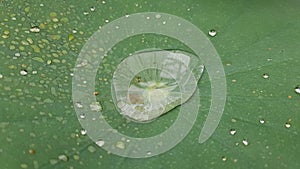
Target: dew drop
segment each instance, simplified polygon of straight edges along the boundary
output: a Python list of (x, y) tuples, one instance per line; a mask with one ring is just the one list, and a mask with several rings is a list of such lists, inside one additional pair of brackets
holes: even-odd
[(96, 150), (97, 149), (93, 146), (89, 146), (88, 149), (89, 152), (94, 153)]
[(61, 161), (65, 161), (65, 162), (69, 160), (68, 156), (67, 156), (63, 154), (62, 154), (58, 156), (58, 159)]
[(99, 140), (95, 143), (100, 147), (101, 147), (105, 144), (104, 140)]
[(227, 157), (223, 156), (221, 157), (223, 158), (221, 158), (223, 162), (227, 161)]
[(298, 86), (296, 86), (294, 90), (297, 94), (300, 94), (300, 85)]
[(265, 122), (265, 120), (263, 119), (261, 119), (259, 120), (260, 124), (264, 124)]
[(248, 146), (249, 144), (248, 140), (244, 139), (242, 141), (243, 145)]
[(148, 150), (147, 155), (151, 155), (152, 153), (153, 152), (149, 151)]
[(88, 15), (89, 13), (85, 11), (86, 12), (83, 12), (84, 15)]
[(106, 18), (105, 23), (108, 23), (110, 21), (107, 19)]
[(121, 141), (119, 141), (114, 145), (118, 148), (121, 149), (125, 149), (125, 143)]
[(261, 76), (265, 79), (268, 79), (269, 78), (269, 74), (265, 73)]
[(91, 7), (90, 10), (90, 11), (94, 12), (96, 8), (95, 7)]
[(79, 108), (83, 108), (83, 106), (80, 102), (76, 102), (75, 105), (75, 106)]
[(30, 32), (37, 33), (41, 32), (40, 31), (40, 28), (38, 26), (34, 26), (30, 28)]
[(161, 16), (160, 14), (156, 14), (155, 17), (156, 18), (158, 19), (162, 17)]
[(82, 119), (85, 119), (86, 117), (87, 116), (83, 113), (78, 116)]
[(27, 70), (21, 70), (20, 73), (23, 77), (24, 76), (28, 74)]
[(81, 135), (85, 136), (87, 134), (87, 130), (83, 129), (81, 131)]
[(229, 133), (231, 134), (229, 135), (235, 135), (236, 134), (236, 130), (235, 129), (231, 129)]
[(99, 102), (95, 102), (91, 104), (90, 105), (90, 109), (93, 111), (101, 111), (102, 109), (102, 107)]
[(212, 37), (216, 36), (217, 33), (216, 30), (212, 29), (207, 33)]
[(0, 79), (2, 79), (4, 77), (1, 73), (0, 75)]
[(284, 127), (285, 125), (285, 128), (290, 128), (291, 127), (291, 123), (290, 122), (286, 122), (288, 123), (285, 123)]

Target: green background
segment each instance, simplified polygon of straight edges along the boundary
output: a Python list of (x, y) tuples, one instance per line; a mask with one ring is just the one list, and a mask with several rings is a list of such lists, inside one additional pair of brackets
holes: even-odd
[[(0, 169), (35, 168), (91, 169), (98, 168), (113, 169), (170, 168), (174, 169), (215, 168), (284, 168), (295, 169), (300, 168), (299, 158), (300, 154), (299, 120), (300, 114), (300, 95), (295, 92), (295, 87), (300, 84), (300, 1), (292, 0), (283, 1), (275, 0), (262, 1), (244, 0), (221, 1), (217, 0), (206, 1), (202, 0), (162, 0), (158, 1), (126, 0), (89, 1), (77, 0), (62, 1), (16, 0), (0, 0), (0, 132)], [(210, 84), (207, 72), (205, 72), (199, 84), (201, 105), (196, 123), (186, 138), (173, 149), (161, 155), (145, 159), (133, 159), (118, 157), (99, 148), (86, 136), (81, 135), (81, 127), (76, 116), (71, 98), (72, 74), (78, 54), (87, 40), (98, 28), (129, 13), (146, 12), (164, 12), (179, 16), (193, 23), (206, 33), (211, 29), (217, 30), (217, 36), (209, 38), (222, 58), (227, 80), (227, 100), (223, 116), (217, 129), (211, 138), (203, 144), (198, 144), (198, 138), (210, 106)], [(149, 47), (169, 48), (187, 50), (185, 46), (169, 38), (152, 35), (142, 35), (130, 38), (113, 49), (109, 58), (98, 72), (96, 89), (99, 93), (97, 99), (103, 103), (103, 109), (109, 109), (113, 105), (106, 97), (110, 91), (106, 90), (114, 65), (129, 54), (137, 50)], [(174, 111), (149, 124), (144, 125), (127, 122), (118, 113), (105, 115), (112, 126), (131, 136), (149, 136), (162, 132), (171, 124), (178, 114)], [(41, 32), (33, 33), (28, 30), (34, 26), (39, 26)], [(29, 73), (25, 76), (20, 75), (20, 70), (25, 70)], [(230, 130), (236, 130), (236, 135), (230, 135)], [(270, 77), (265, 79), (261, 76), (266, 73)], [(247, 140), (248, 145), (243, 144), (243, 140)], [(57, 158), (64, 154), (63, 159)], [(91, 12), (91, 6), (96, 9)]]

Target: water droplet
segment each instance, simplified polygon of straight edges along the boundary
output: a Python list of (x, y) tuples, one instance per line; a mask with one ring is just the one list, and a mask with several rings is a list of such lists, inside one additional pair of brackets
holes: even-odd
[(102, 1), (102, 4), (105, 4), (106, 2), (107, 1)]
[(300, 85), (298, 86), (296, 86), (294, 90), (297, 94), (300, 94)]
[(88, 15), (89, 13), (85, 11), (86, 12), (83, 12), (84, 15)]
[(99, 102), (95, 102), (91, 104), (90, 105), (90, 109), (93, 111), (101, 111), (102, 109), (102, 107)]
[(63, 154), (61, 155), (59, 155), (58, 158), (60, 161), (65, 161), (65, 162), (69, 160), (68, 156), (67, 156)]
[(99, 140), (95, 143), (100, 147), (101, 147), (105, 144), (104, 140)]
[(269, 74), (265, 73), (261, 76), (265, 79), (268, 79), (269, 78)]
[(285, 123), (285, 127), (288, 128), (292, 127), (291, 126), (291, 124), (292, 123), (289, 122)]
[(14, 54), (16, 57), (20, 57), (22, 55), (20, 53), (16, 53)]
[(2, 79), (4, 77), (1, 73), (0, 75), (0, 79)]
[(260, 124), (264, 124), (265, 122), (265, 120), (263, 119), (261, 119), (259, 120)]
[(106, 18), (105, 23), (108, 23), (110, 21), (107, 19)]
[(29, 154), (34, 155), (35, 154), (35, 150), (33, 149), (29, 149), (28, 152)]
[(20, 165), (20, 167), (25, 169), (28, 168), (28, 165), (23, 163), (23, 164)]
[(35, 69), (33, 72), (32, 70), (32, 74), (34, 74), (34, 75), (38, 73)]
[(75, 105), (75, 106), (79, 108), (83, 108), (83, 106), (80, 102), (76, 102)]
[(216, 30), (212, 29), (207, 33), (212, 37), (216, 36), (217, 33)]
[(77, 33), (77, 31), (78, 30), (74, 29), (73, 28), (72, 33), (76, 34), (74, 33)]
[(223, 162), (227, 161), (227, 157), (223, 156), (221, 157), (223, 158), (221, 158)]
[(158, 19), (162, 17), (161, 16), (160, 14), (156, 14), (155, 17), (156, 18)]
[(30, 32), (37, 33), (41, 32), (40, 31), (40, 28), (38, 26), (34, 26), (30, 28)]
[(83, 129), (81, 131), (81, 135), (85, 136), (87, 134), (87, 130)]
[(93, 146), (89, 146), (88, 149), (89, 152), (94, 153), (96, 150), (97, 149)]
[(93, 13), (94, 12), (96, 8), (95, 7), (91, 7), (90, 9)]
[(114, 145), (118, 148), (121, 149), (125, 149), (125, 143), (121, 141), (119, 141)]
[(235, 129), (231, 129), (230, 131), (230, 135), (235, 135), (236, 134), (236, 130)]
[(166, 21), (164, 21), (161, 23), (166, 24)]
[(85, 119), (86, 117), (87, 116), (83, 113), (78, 116), (82, 119)]
[(242, 143), (246, 146), (250, 145), (249, 144), (248, 140), (244, 139), (243, 138)]
[(22, 70), (21, 69), (20, 74), (24, 76), (28, 74), (27, 70)]
[(147, 155), (151, 155), (152, 153), (153, 152), (149, 151), (148, 150)]

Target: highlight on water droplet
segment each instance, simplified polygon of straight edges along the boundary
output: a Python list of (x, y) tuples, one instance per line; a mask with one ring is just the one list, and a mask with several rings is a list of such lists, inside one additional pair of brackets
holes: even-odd
[(217, 31), (213, 29), (212, 29), (207, 33), (212, 37), (213, 37), (217, 35)]
[(294, 91), (298, 94), (300, 94), (300, 85), (299, 85), (295, 87)]
[(265, 73), (261, 76), (265, 79), (268, 79), (270, 77), (269, 74)]

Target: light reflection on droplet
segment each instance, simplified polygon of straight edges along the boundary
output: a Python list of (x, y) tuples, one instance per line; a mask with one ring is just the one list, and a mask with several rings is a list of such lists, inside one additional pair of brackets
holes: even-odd
[(285, 128), (290, 128), (291, 127), (291, 123), (290, 122), (286, 122), (288, 123), (285, 123), (284, 127), (285, 125)]
[(81, 135), (85, 136), (87, 134), (87, 130), (83, 129), (81, 131)]
[(249, 144), (248, 140), (247, 139), (243, 139), (242, 141), (243, 145), (248, 146)]
[(20, 74), (24, 76), (28, 74), (29, 73), (25, 70), (22, 70), (21, 69)]
[(231, 129), (229, 133), (231, 134), (229, 135), (235, 135), (236, 134), (236, 130), (235, 129)]
[(216, 30), (212, 29), (207, 33), (212, 37), (216, 36), (217, 32)]
[(298, 86), (296, 86), (294, 90), (297, 94), (300, 94), (300, 85)]
[(260, 124), (264, 124), (265, 122), (265, 120), (263, 119), (261, 119), (259, 120)]
[(269, 78), (269, 74), (265, 73), (261, 76), (265, 79), (268, 79)]

